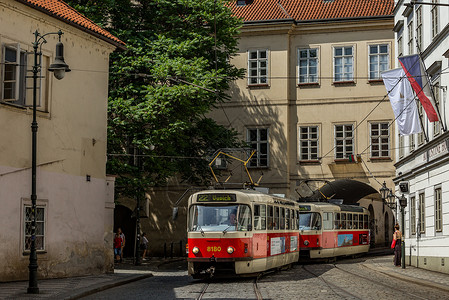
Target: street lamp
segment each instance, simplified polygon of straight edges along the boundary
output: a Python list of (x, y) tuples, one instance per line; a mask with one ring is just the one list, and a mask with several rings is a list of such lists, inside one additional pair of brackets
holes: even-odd
[(34, 62), (32, 70), (33, 76), (33, 104), (32, 109), (33, 113), (33, 117), (31, 125), (32, 135), (32, 177), (31, 181), (32, 185), (31, 198), (32, 208), (31, 215), (32, 219), (31, 226), (31, 237), (29, 267), (29, 285), (27, 291), (30, 294), (38, 294), (39, 290), (37, 282), (37, 271), (38, 267), (37, 262), (36, 243), (35, 245), (36, 235), (36, 202), (37, 198), (36, 189), (37, 149), (37, 135), (38, 125), (36, 117), (37, 105), (37, 83), (38, 75), (41, 69), (41, 59), (38, 58), (42, 55), (42, 45), (47, 42), (45, 38), (46, 36), (56, 34), (59, 36), (59, 41), (56, 46), (56, 53), (55, 62), (49, 66), (49, 71), (54, 73), (55, 77), (59, 80), (63, 78), (66, 72), (70, 72), (68, 65), (64, 62), (63, 53), (63, 45), (60, 40), (61, 39), (62, 31), (55, 32), (42, 35), (36, 30), (34, 34), (35, 35), (35, 39), (33, 43), (34, 55)]
[(381, 188), (380, 189), (381, 197), (384, 202), (385, 200), (388, 196), (388, 192), (390, 191), (386, 186), (386, 182), (384, 181)]

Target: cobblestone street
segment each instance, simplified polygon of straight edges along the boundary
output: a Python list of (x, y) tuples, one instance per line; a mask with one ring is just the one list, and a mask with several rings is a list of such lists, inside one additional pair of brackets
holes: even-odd
[[(395, 274), (389, 275), (388, 266), (391, 261), (391, 256), (374, 257), (349, 260), (339, 260), (334, 264), (319, 263), (302, 265), (298, 264), (287, 270), (267, 274), (257, 280), (253, 278), (231, 279), (219, 279), (208, 282), (191, 279), (185, 270), (185, 262), (176, 262), (152, 272), (155, 276), (94, 294), (84, 299), (227, 299), (369, 299), (449, 299), (449, 290), (440, 289), (445, 284), (449, 284), (448, 275), (431, 272), (429, 273), (417, 271), (412, 268), (405, 269), (397, 268), (391, 268)], [(415, 280), (402, 280), (399, 275), (414, 272), (419, 272), (423, 278)], [(428, 284), (423, 284), (426, 280), (425, 276), (429, 282), (440, 281), (442, 286), (432, 286)]]

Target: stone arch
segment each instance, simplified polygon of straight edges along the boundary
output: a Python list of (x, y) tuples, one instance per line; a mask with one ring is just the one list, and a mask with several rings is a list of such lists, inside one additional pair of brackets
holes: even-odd
[(136, 223), (136, 219), (132, 215), (132, 210), (125, 206), (117, 204), (114, 211), (114, 233), (120, 227), (125, 235), (126, 242), (124, 250), (123, 257), (134, 257), (135, 237)]

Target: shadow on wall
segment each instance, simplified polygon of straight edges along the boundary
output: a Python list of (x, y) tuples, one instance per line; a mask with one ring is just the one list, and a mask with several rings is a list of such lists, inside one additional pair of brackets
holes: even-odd
[[(239, 138), (245, 141), (247, 140), (247, 130), (254, 128), (268, 128), (269, 147), (268, 152), (268, 167), (250, 168), (250, 174), (256, 182), (259, 178), (262, 171), (264, 174), (260, 183), (261, 186), (280, 185), (285, 188), (287, 187), (288, 177), (289, 172), (288, 167), (288, 143), (287, 143), (289, 131), (288, 124), (289, 117), (292, 113), (289, 111), (287, 99), (271, 99), (265, 92), (264, 88), (252, 88), (249, 92), (249, 96), (242, 93), (235, 83), (232, 83), (229, 94), (231, 101), (230, 106), (225, 102), (222, 109), (218, 109), (212, 112), (210, 117), (214, 119), (220, 124), (231, 127), (237, 130), (239, 134)], [(227, 168), (232, 171), (233, 175), (228, 182), (237, 183), (248, 182), (248, 178), (241, 163), (235, 162)], [(225, 172), (221, 172), (223, 181), (229, 175)], [(285, 191), (278, 191), (285, 193)]]
[(116, 205), (114, 212), (114, 233), (118, 231), (116, 230), (120, 227), (125, 235), (125, 239), (126, 241), (124, 250), (123, 257), (134, 257), (134, 247), (136, 224), (136, 219), (132, 215), (133, 212), (128, 208), (124, 206), (120, 205)]

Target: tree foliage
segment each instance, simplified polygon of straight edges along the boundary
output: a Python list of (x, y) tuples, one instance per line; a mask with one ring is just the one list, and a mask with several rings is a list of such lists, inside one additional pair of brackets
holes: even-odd
[(86, 16), (104, 27), (127, 44), (127, 49), (114, 52), (111, 56), (108, 115), (108, 157), (107, 172), (117, 175), (117, 195), (132, 195), (141, 188), (165, 184), (169, 177), (175, 175), (192, 184), (206, 184), (210, 178), (206, 157), (218, 148), (240, 146), (236, 132), (218, 124), (206, 116), (218, 103), (228, 100), (225, 92), (229, 87), (230, 82), (243, 75), (243, 70), (235, 68), (228, 60), (236, 53), (240, 21), (234, 18), (224, 1), (210, 0), (143, 0), (139, 1), (121, 0), (74, 0), (67, 2)]

